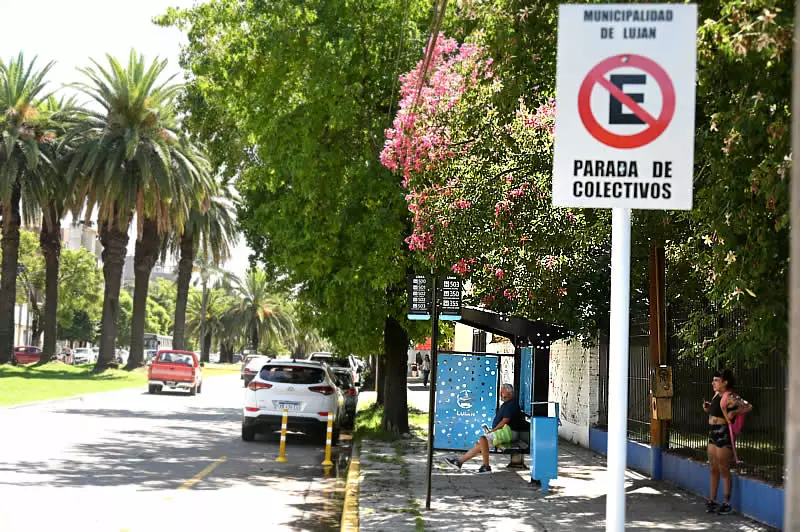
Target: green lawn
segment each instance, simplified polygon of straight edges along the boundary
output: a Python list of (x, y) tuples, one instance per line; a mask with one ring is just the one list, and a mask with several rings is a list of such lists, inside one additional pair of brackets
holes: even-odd
[[(6, 365), (0, 366), (0, 406), (10, 406), (35, 401), (54, 399), (90, 393), (137, 387), (145, 388), (147, 383), (147, 375), (145, 367), (130, 372), (122, 370), (109, 370), (99, 375), (91, 374), (93, 364), (71, 366), (59, 363), (52, 363), (40, 366), (32, 365), (14, 367)], [(204, 378), (240, 372), (240, 365), (236, 364), (228, 365), (208, 364), (203, 369)]]
[[(383, 413), (383, 407), (376, 404), (374, 400), (367, 401), (359, 401), (354, 434), (354, 439), (373, 439), (393, 441), (398, 437), (385, 433), (381, 428), (381, 424)], [(427, 413), (421, 411), (409, 405), (409, 423), (411, 431), (418, 437), (427, 438), (427, 431), (428, 417)]]
[(0, 366), (0, 406), (14, 405), (34, 401), (54, 399), (83, 394), (141, 386), (146, 387), (146, 370), (140, 369), (130, 372), (122, 370), (109, 370), (99, 375), (92, 375), (93, 364), (71, 366), (59, 363), (53, 363), (40, 366), (32, 365), (15, 367), (6, 365)]

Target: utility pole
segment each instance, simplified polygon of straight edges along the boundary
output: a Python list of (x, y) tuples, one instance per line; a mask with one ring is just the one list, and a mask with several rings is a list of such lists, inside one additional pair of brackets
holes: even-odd
[(666, 316), (665, 277), (665, 247), (653, 245), (650, 249), (649, 257), (650, 305), (649, 350), (651, 389), (651, 409), (650, 432), (651, 454), (651, 479), (660, 481), (662, 477), (662, 453), (667, 449), (668, 423), (666, 419), (671, 418), (671, 397), (667, 397), (658, 389), (660, 381), (658, 376), (667, 363)]
[[(789, 531), (800, 530), (800, 409), (796, 407), (800, 404), (800, 166), (793, 160), (791, 176), (790, 207), (790, 220), (791, 224), (790, 243), (789, 299), (790, 307), (789, 342), (789, 364), (786, 405), (786, 442), (784, 455), (786, 464), (784, 530)], [(800, 153), (800, 121), (797, 116), (800, 111), (800, 50), (798, 46), (800, 39), (797, 18), (800, 13), (800, 0), (796, 0), (795, 14), (793, 56), (792, 111), (792, 147), (793, 159)]]

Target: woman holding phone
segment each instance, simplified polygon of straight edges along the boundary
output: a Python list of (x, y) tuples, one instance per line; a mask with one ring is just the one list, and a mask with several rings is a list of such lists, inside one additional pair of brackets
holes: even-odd
[[(729, 425), (733, 422), (736, 416), (746, 414), (752, 410), (752, 406), (734, 392), (735, 380), (732, 371), (726, 370), (715, 373), (712, 382), (712, 386), (715, 393), (711, 401), (703, 401), (703, 410), (708, 414), (709, 434), (708, 452), (711, 478), (711, 492), (707, 507), (707, 512), (726, 515), (731, 513), (730, 499), (732, 488), (732, 480), (730, 468), (730, 464), (733, 453), (733, 441)], [(724, 492), (724, 500), (721, 506), (716, 501), (720, 477), (722, 477)]]

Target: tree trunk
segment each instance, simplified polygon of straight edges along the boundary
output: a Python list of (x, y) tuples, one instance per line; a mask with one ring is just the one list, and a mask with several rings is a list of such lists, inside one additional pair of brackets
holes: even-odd
[(209, 295), (209, 291), (207, 288), (207, 283), (204, 279), (202, 287), (201, 313), (200, 336), (199, 342), (201, 351), (201, 360), (207, 361), (209, 357), (209, 353), (206, 349), (206, 345), (204, 340), (206, 336), (206, 318), (207, 306)]
[[(120, 227), (119, 221), (109, 224), (103, 224), (100, 229), (100, 240), (103, 247), (102, 255), (104, 283), (104, 294), (99, 345), (100, 349), (94, 372), (99, 373), (111, 366), (115, 359), (117, 324), (120, 309), (119, 300), (124, 263), (129, 239), (128, 232), (128, 227)], [(117, 214), (115, 209), (113, 215)]]
[(384, 352), (383, 354), (376, 356), (375, 375), (375, 383), (377, 396), (376, 399), (376, 403), (381, 406), (384, 404), (385, 386), (384, 376), (386, 373), (386, 353)]
[(57, 314), (59, 291), (59, 274), (61, 249), (60, 218), (55, 210), (51, 208), (50, 221), (44, 221), (40, 234), (40, 245), (45, 261), (45, 297), (43, 327), (44, 341), (41, 362), (45, 362), (56, 359), (57, 328)]
[(396, 435), (409, 432), (407, 394), (407, 355), (409, 340), (408, 334), (399, 322), (392, 317), (388, 317), (385, 322), (384, 341), (386, 360), (386, 370), (384, 374), (384, 412), (382, 422), (382, 428), (385, 432)]
[(133, 299), (133, 305), (131, 321), (131, 347), (126, 369), (130, 370), (144, 365), (144, 338), (150, 275), (160, 253), (161, 242), (156, 221), (149, 219), (145, 219), (142, 226), (142, 233), (141, 238), (137, 239), (135, 246), (134, 263), (134, 273), (135, 281)]
[(14, 315), (16, 296), (16, 284), (18, 272), (18, 259), (20, 239), (20, 206), (21, 192), (19, 182), (13, 186), (10, 205), (4, 207), (2, 231), (2, 266), (0, 266), (0, 364), (11, 362), (14, 346), (15, 319)]
[(259, 348), (259, 335), (258, 318), (254, 315), (252, 319), (250, 330), (250, 335), (249, 340), (250, 348), (253, 352), (257, 352)]
[(180, 249), (180, 258), (178, 263), (177, 286), (177, 292), (174, 321), (173, 342), (173, 348), (180, 350), (185, 349), (185, 332), (186, 312), (194, 259), (194, 239), (192, 234), (186, 232), (181, 236)]
[(219, 363), (229, 363), (232, 358), (232, 347), (222, 341), (220, 344), (220, 358)]
[[(212, 342), (212, 336), (210, 332), (205, 335), (202, 347), (201, 354), (201, 361), (205, 362), (209, 362), (209, 355)], [(205, 356), (202, 356), (202, 353), (205, 353)]]

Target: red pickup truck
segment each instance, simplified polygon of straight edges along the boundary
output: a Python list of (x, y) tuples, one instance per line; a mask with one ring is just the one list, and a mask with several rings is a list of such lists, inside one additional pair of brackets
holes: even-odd
[(188, 391), (190, 396), (201, 392), (202, 386), (202, 366), (197, 355), (192, 351), (169, 350), (160, 350), (148, 369), (149, 393), (156, 394), (162, 391)]

